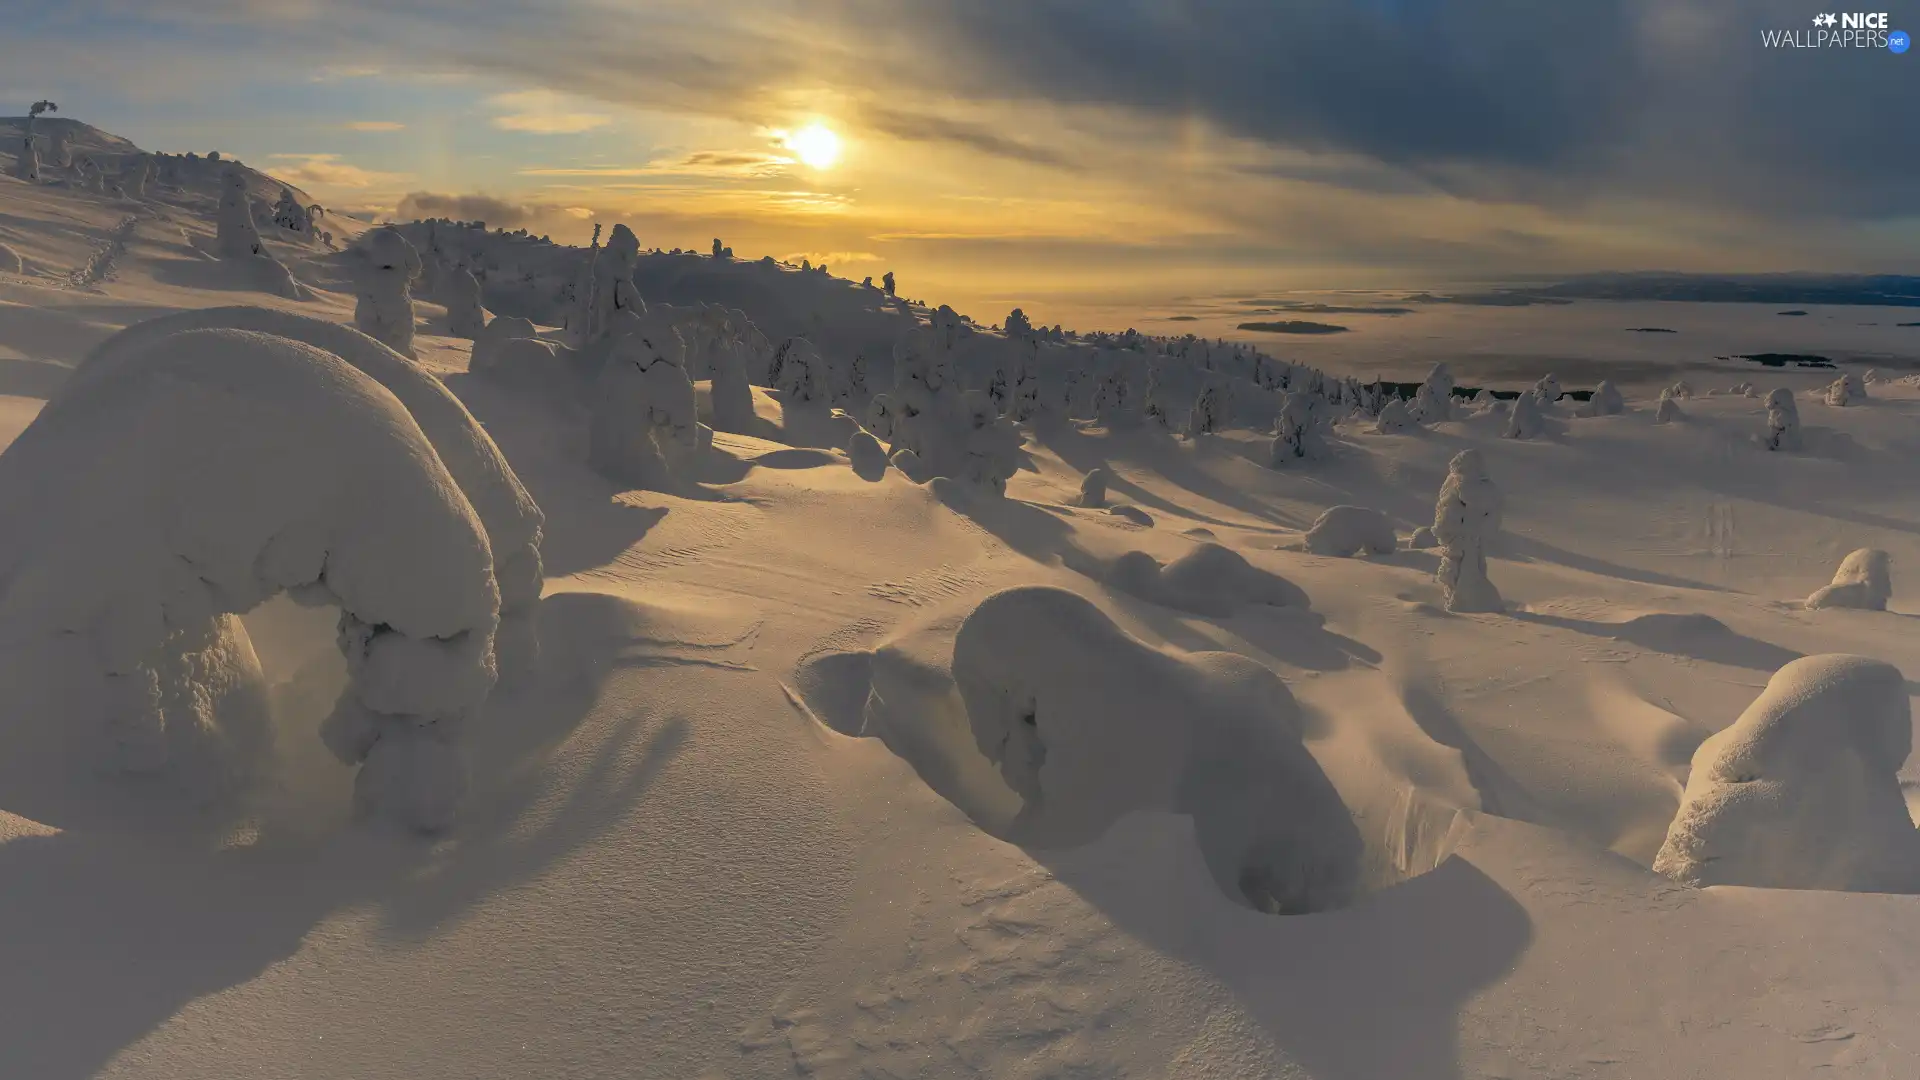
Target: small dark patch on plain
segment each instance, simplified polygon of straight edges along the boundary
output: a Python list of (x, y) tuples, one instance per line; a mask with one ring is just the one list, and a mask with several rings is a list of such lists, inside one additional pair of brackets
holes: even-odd
[(1740, 359), (1775, 368), (1781, 368), (1790, 364), (1803, 368), (1833, 369), (1835, 365), (1831, 359), (1823, 356), (1808, 354), (1770, 353), (1738, 354), (1728, 357), (1719, 357), (1719, 359)]
[(1187, 315), (1169, 316), (1167, 321), (1184, 322), (1199, 321), (1197, 316)]
[(1808, 315), (1807, 310), (1799, 310), (1788, 310), (1777, 312), (1777, 315), (1788, 317), (1799, 317)]
[(1238, 329), (1245, 331), (1303, 335), (1315, 335), (1347, 332), (1350, 328), (1340, 325), (1298, 320), (1275, 322), (1248, 322), (1239, 324)]
[(1669, 334), (1678, 333), (1674, 330), (1669, 328), (1655, 327), (1636, 327), (1632, 328), (1627, 328), (1628, 332), (1645, 333), (1664, 333)]
[(1898, 327), (1920, 327), (1920, 322), (1904, 322), (1895, 324)]

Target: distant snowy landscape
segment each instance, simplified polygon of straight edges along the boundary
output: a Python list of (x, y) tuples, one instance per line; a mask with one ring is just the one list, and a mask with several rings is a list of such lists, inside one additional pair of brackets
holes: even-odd
[(150, 151), (49, 109), (0, 124), (0, 1078), (1006, 1078), (1414, 1080), (1903, 1077), (1920, 1074), (1920, 764), (1911, 759), (1920, 659), (1920, 296), (1910, 279), (1589, 278), (1527, 285), (1191, 295), (1139, 307), (1087, 303), (1082, 326), (1016, 310), (960, 312), (890, 274), (859, 281), (726, 245), (679, 251), (614, 221), (567, 240), (444, 218), (375, 223), (334, 211), (252, 162)]

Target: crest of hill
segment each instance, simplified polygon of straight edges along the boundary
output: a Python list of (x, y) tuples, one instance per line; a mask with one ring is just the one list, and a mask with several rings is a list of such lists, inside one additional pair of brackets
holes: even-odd
[[(46, 144), (57, 131), (64, 131), (70, 147), (75, 154), (85, 154), (117, 170), (122, 160), (148, 151), (126, 138), (107, 132), (81, 121), (49, 113), (33, 119), (34, 130), (45, 152)], [(303, 206), (321, 202), (299, 187), (242, 163), (247, 173), (250, 193), (271, 203), (277, 200), (283, 188), (290, 189)], [(24, 116), (0, 117), (0, 152), (9, 157), (16, 151), (28, 120)], [(208, 170), (210, 182), (217, 180), (217, 170)], [(193, 150), (203, 158), (206, 151)]]

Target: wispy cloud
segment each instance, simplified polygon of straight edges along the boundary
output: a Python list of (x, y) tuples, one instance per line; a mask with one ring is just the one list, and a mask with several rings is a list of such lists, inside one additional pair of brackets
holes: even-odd
[(409, 179), (408, 174), (371, 170), (340, 160), (339, 155), (328, 153), (305, 154), (293, 153), (270, 154), (271, 174), (281, 180), (307, 189), (363, 189), (403, 184)]
[(582, 133), (604, 127), (612, 122), (612, 116), (589, 110), (574, 97), (545, 90), (529, 90), (492, 95), (487, 101), (497, 112), (492, 121), (494, 126), (503, 130), (548, 135)]
[(342, 126), (347, 130), (359, 132), (393, 132), (403, 130), (407, 126), (403, 123), (391, 121), (363, 120), (346, 122)]

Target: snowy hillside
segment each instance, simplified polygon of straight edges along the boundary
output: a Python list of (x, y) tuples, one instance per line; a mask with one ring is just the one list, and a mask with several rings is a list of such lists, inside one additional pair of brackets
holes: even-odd
[(623, 226), (584, 249), (448, 221), (369, 229), (229, 162), (163, 160), (78, 124), (65, 141), (97, 162), (13, 175), (22, 129), (0, 122), (0, 947), (0, 1078), (288, 1078), (1173, 1077), (1187, 1079), (1902, 1077), (1920, 1072), (1920, 766), (1911, 760), (1920, 528), (1920, 385), (1896, 371), (1658, 356), (1607, 375), (1610, 352), (1481, 378), (1438, 368), (1416, 387), (1239, 341), (1048, 330), (766, 260), (656, 251)]

